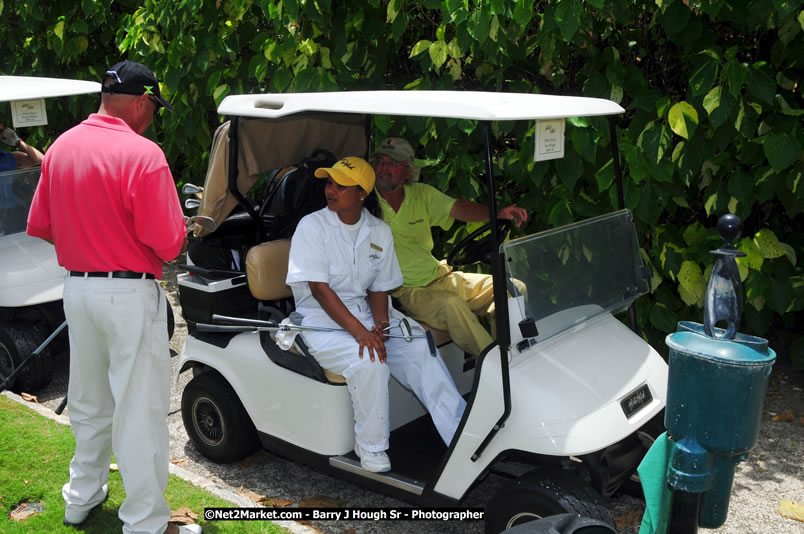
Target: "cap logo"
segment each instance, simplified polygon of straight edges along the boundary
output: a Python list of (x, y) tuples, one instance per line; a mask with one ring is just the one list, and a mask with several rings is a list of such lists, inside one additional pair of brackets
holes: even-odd
[(151, 95), (153, 95), (152, 88), (155, 86), (150, 86), (144, 85), (145, 90), (144, 94)]
[(346, 167), (353, 170), (355, 168), (353, 164), (352, 164), (346, 159), (342, 159), (339, 163), (345, 167)]
[(107, 71), (105, 75), (108, 76), (114, 76), (115, 79), (117, 83), (122, 83), (122, 81), (119, 76), (117, 72), (118, 71), (110, 70), (108, 71)]

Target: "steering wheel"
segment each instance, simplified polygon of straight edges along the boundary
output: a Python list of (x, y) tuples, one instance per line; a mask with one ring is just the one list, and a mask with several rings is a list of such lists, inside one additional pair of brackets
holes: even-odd
[[(496, 252), (493, 245), (494, 241), (491, 229), (490, 221), (467, 236), (454, 246), (447, 258), (447, 264), (457, 267), (474, 263), (479, 261), (489, 265), (491, 264), (492, 255)], [(512, 220), (504, 219), (497, 219), (498, 233), (498, 243), (503, 241), (507, 237), (513, 223)]]

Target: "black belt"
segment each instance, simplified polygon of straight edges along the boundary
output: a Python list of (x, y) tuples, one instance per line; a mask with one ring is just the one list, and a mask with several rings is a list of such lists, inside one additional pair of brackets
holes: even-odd
[(141, 273), (130, 271), (95, 272), (84, 272), (70, 271), (70, 276), (77, 277), (87, 277), (110, 278), (139, 279), (155, 279), (155, 275), (148, 273)]

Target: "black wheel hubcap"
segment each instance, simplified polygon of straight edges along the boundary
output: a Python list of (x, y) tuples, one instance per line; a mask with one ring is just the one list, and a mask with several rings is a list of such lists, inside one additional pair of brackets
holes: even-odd
[(218, 408), (210, 398), (202, 397), (194, 401), (192, 410), (193, 418), (193, 424), (200, 437), (210, 446), (219, 446), (223, 440), (224, 432), (223, 420), (220, 412)]

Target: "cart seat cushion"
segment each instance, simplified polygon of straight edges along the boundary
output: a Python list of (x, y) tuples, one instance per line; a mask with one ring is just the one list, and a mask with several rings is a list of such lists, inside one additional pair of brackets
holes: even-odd
[(327, 369), (323, 369), (325, 376), (330, 383), (339, 384), (345, 384), (346, 382), (345, 378), (341, 375), (335, 373)]
[(292, 297), (292, 290), (284, 283), (287, 275), (290, 239), (280, 239), (259, 244), (249, 249), (246, 258), (246, 270), (249, 289), (254, 297), (259, 300), (274, 300)]
[[(341, 375), (322, 367), (325, 377), (329, 383), (336, 384), (345, 384), (346, 382), (345, 378)], [(303, 349), (299, 347), (298, 343), (294, 343), (290, 348), (288, 352), (296, 355), (302, 358), (304, 357), (303, 353)], [(272, 333), (272, 339), (274, 336)]]

